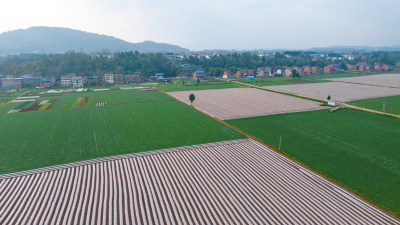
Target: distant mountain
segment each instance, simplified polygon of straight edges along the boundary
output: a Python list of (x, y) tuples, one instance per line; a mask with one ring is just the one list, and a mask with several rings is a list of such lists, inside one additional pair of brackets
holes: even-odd
[(124, 51), (138, 51), (143, 53), (156, 52), (163, 52), (182, 53), (189, 52), (189, 50), (175, 45), (147, 41), (139, 43), (130, 43), (114, 37), (65, 28), (51, 27), (32, 27), (30, 28), (11, 31), (0, 34), (0, 55), (28, 53), (63, 53), (69, 51), (76, 51), (88, 53), (100, 52), (106, 50), (111, 52)]

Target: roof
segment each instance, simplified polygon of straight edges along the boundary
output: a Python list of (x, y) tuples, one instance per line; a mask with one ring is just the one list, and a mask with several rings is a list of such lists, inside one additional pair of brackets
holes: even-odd
[(399, 222), (351, 193), (285, 157), (252, 140), (239, 140), (170, 149), (98, 159), (24, 172), (7, 176), (0, 176), (0, 224), (171, 224), (395, 224)]
[(29, 76), (25, 75), (26, 76), (22, 76), (22, 79), (33, 79), (33, 76)]
[(51, 80), (47, 79), (44, 79), (40, 81), (44, 82), (51, 82)]
[(156, 76), (164, 76), (164, 73), (155, 73)]
[(195, 71), (195, 73), (204, 73), (204, 71)]

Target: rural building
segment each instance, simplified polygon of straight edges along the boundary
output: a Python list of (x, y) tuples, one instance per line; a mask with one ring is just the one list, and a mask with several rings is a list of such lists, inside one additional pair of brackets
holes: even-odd
[(124, 82), (124, 75), (122, 74), (115, 74), (114, 77), (114, 83), (119, 84), (123, 84)]
[(396, 67), (400, 67), (400, 62), (396, 62), (395, 65)]
[(350, 71), (356, 71), (357, 70), (357, 66), (355, 65), (347, 64), (347, 70)]
[(206, 79), (205, 78), (205, 74), (204, 71), (195, 71), (193, 74), (193, 79), (195, 80), (199, 80), (197, 79), (202, 80)]
[(385, 64), (382, 65), (382, 70), (385, 71), (389, 71), (389, 65)]
[(114, 82), (114, 74), (104, 74), (104, 82), (109, 84), (113, 84)]
[(377, 63), (375, 63), (374, 68), (375, 71), (382, 71), (382, 67), (381, 64)]
[(42, 79), (40, 83), (40, 87), (43, 88), (51, 88), (52, 85), (52, 81), (49, 79)]
[(163, 78), (164, 78), (164, 73), (155, 73), (155, 77), (156, 79)]
[(229, 71), (224, 71), (223, 78), (226, 79), (230, 79), (232, 75), (233, 74)]
[(260, 67), (258, 68), (257, 69), (257, 77), (260, 77), (271, 76), (271, 69), (268, 67)]
[(303, 66), (303, 73), (306, 74), (311, 74), (311, 67), (309, 66)]
[(246, 78), (248, 76), (252, 76), (254, 75), (254, 71), (252, 70), (239, 70), (238, 72), (237, 70), (236, 77), (239, 78)]
[(73, 76), (71, 77), (72, 87), (77, 88), (78, 88), (85, 86), (83, 84), (83, 77), (81, 76)]
[(370, 67), (367, 63), (361, 62), (358, 64), (358, 70), (362, 72), (369, 71), (370, 71)]
[(136, 83), (141, 82), (141, 78), (140, 75), (131, 74), (129, 75), (124, 75), (124, 83), (128, 84), (131, 83)]
[(282, 69), (278, 69), (277, 68), (276, 73), (278, 76), (282, 76), (284, 72), (284, 70)]
[(314, 74), (322, 74), (322, 72), (323, 72), (321, 67), (316, 66), (312, 66), (314, 67), (311, 67), (311, 73)]
[(14, 78), (3, 78), (1, 79), (2, 87), (13, 87), (14, 82)]
[(65, 75), (61, 76), (61, 81), (60, 83), (61, 87), (82, 87), (84, 86), (83, 82), (83, 78), (82, 76), (78, 76), (74, 74), (67, 74), (69, 75)]
[(286, 77), (291, 77), (292, 75), (292, 70), (290, 68), (286, 68), (283, 72), (284, 72), (283, 76)]
[(99, 83), (102, 83), (99, 76), (89, 76), (91, 77), (87, 77), (87, 84), (90, 86), (97, 86), (101, 84)]
[(323, 68), (324, 74), (329, 74), (333, 72), (333, 65), (328, 65)]
[(40, 85), (41, 77), (39, 76), (26, 75), (22, 76), (22, 86), (25, 87), (39, 87)]
[(72, 75), (65, 75), (61, 76), (61, 78), (60, 83), (61, 87), (70, 87), (72, 85), (71, 76)]

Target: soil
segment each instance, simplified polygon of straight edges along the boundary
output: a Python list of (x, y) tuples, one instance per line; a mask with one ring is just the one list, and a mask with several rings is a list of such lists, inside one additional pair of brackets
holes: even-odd
[(36, 111), (41, 107), (43, 106), (39, 105), (39, 103), (36, 103), (31, 106), (32, 107), (27, 108), (23, 108), (20, 112)]

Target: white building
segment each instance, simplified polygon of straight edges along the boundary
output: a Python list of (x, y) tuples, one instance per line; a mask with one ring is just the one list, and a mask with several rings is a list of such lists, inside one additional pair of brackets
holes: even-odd
[(71, 75), (63, 75), (65, 76), (61, 76), (61, 87), (69, 87), (73, 84), (72, 83)]
[(105, 74), (104, 77), (104, 82), (111, 84), (115, 83), (114, 82), (114, 75), (112, 74)]
[(76, 88), (84, 87), (83, 86), (83, 80), (82, 76), (72, 76), (71, 78), (72, 82), (72, 86)]

